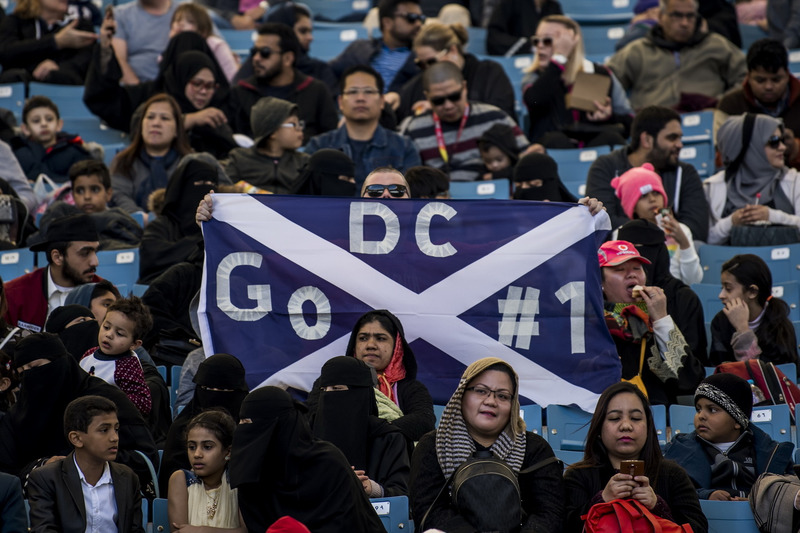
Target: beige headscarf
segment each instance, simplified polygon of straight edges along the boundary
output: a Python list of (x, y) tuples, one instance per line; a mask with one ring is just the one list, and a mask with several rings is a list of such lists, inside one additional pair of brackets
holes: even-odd
[(462, 397), (469, 382), (492, 365), (499, 364), (506, 366), (514, 377), (514, 393), (511, 404), (510, 421), (490, 449), (496, 457), (506, 462), (514, 472), (519, 472), (522, 466), (526, 447), (525, 422), (520, 416), (519, 391), (519, 378), (511, 365), (499, 358), (490, 357), (479, 360), (468, 366), (461, 378), (457, 388), (444, 409), (436, 434), (436, 454), (446, 479), (468, 458), (476, 451), (475, 441), (468, 433), (462, 412)]

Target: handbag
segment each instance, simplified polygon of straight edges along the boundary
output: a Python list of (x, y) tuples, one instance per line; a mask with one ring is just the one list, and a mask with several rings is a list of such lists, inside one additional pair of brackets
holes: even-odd
[(644, 359), (645, 359), (646, 341), (644, 337), (642, 337), (641, 342), (641, 348), (639, 369), (637, 375), (629, 379), (622, 379), (621, 381), (630, 383), (634, 385), (648, 398), (648, 394), (645, 385), (642, 379), (642, 374)]
[(689, 523), (681, 525), (654, 515), (638, 500), (628, 499), (616, 499), (609, 502), (598, 503), (592, 506), (587, 514), (581, 517), (584, 521), (584, 533), (694, 533)]

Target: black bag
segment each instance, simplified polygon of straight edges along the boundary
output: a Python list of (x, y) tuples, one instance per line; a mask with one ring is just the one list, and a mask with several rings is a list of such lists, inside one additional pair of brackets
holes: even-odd
[(791, 226), (772, 224), (758, 225), (732, 226), (730, 236), (730, 240), (729, 244), (732, 246), (773, 246), (791, 244), (800, 242), (800, 233), (797, 227)]
[[(451, 504), (465, 520), (469, 522), (478, 532), (514, 533), (519, 531), (524, 518), (521, 502), (521, 495), (517, 476), (509, 466), (490, 451), (477, 451), (456, 469), (440, 491), (420, 522), (420, 531), (425, 531), (425, 522), (432, 510), (451, 484)], [(521, 471), (520, 474), (527, 474), (552, 463), (560, 461), (555, 457), (550, 457)]]

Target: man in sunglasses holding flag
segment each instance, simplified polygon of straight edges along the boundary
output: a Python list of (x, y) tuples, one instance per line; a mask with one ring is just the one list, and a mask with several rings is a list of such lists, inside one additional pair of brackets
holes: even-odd
[(518, 126), (505, 112), (494, 106), (484, 103), (467, 101), (467, 84), (460, 69), (451, 62), (440, 61), (426, 69), (422, 79), (424, 93), (432, 108), (414, 117), (409, 117), (401, 124), (400, 133), (411, 138), (419, 151), (423, 164), (439, 169), (449, 174), (451, 181), (473, 181), (479, 179), (482, 173), (483, 165), (477, 142), (483, 133), (494, 125), (499, 123), (511, 126), (519, 151), (529, 149), (529, 142)]

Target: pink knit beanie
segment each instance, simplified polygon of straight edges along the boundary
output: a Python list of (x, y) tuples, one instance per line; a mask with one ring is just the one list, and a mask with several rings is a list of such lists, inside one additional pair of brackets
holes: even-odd
[(654, 191), (658, 192), (664, 197), (664, 205), (668, 206), (668, 198), (666, 193), (660, 176), (654, 171), (654, 167), (650, 163), (646, 163), (639, 167), (631, 168), (620, 176), (612, 179), (611, 184), (614, 188), (617, 196), (620, 200), (624, 211), (629, 218), (633, 219), (636, 204), (642, 196)]

